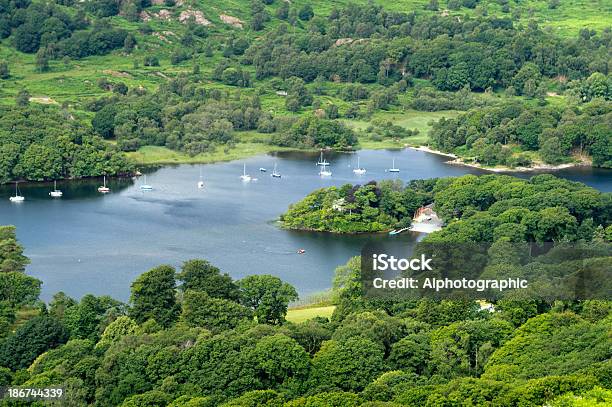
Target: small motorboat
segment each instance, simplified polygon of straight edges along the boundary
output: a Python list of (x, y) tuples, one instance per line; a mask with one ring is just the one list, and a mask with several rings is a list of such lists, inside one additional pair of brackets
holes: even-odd
[(299, 249), (297, 252), (297, 254), (304, 254), (306, 253), (305, 249)]
[(260, 167), (259, 170), (261, 172), (267, 172), (267, 169), (262, 167)]

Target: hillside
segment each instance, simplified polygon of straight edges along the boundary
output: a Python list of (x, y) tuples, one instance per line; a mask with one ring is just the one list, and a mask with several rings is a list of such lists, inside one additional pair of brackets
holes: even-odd
[[(28, 88), (33, 95), (44, 95), (59, 103), (68, 102), (74, 104), (86, 98), (109, 94), (95, 85), (100, 78), (112, 79), (119, 77), (129, 85), (143, 86), (149, 89), (157, 87), (164, 79), (158, 72), (168, 76), (189, 71), (194, 62), (186, 61), (176, 67), (170, 64), (170, 54), (175, 47), (180, 46), (180, 38), (186, 31), (186, 25), (179, 22), (192, 13), (198, 22), (204, 24), (211, 34), (210, 39), (214, 48), (219, 48), (227, 37), (233, 35), (244, 35), (252, 40), (262, 36), (280, 23), (277, 19), (273, 19), (263, 33), (254, 32), (248, 28), (251, 18), (248, 0), (223, 1), (214, 3), (199, 1), (179, 1), (180, 6), (166, 7), (162, 1), (151, 1), (154, 5), (143, 9), (136, 21), (128, 21), (125, 16), (110, 16), (111, 25), (125, 29), (134, 34), (138, 45), (132, 55), (117, 51), (105, 56), (95, 56), (66, 63), (61, 60), (50, 62), (50, 72), (36, 73), (35, 55), (18, 52), (10, 44), (10, 39), (3, 40), (0, 46), (0, 59), (7, 61), (14, 75), (10, 81), (2, 83), (2, 103), (10, 103), (6, 96), (14, 95), (22, 87)], [(612, 7), (604, 1), (561, 1), (558, 7), (550, 9), (546, 1), (508, 2), (509, 12), (503, 13), (499, 2), (486, 0), (479, 3), (475, 9), (463, 8), (448, 11), (451, 16), (475, 15), (485, 9), (490, 16), (517, 17), (522, 25), (532, 20), (565, 36), (574, 38), (583, 27), (600, 31), (612, 25)], [(424, 14), (441, 14), (450, 7), (446, 2), (440, 2), (439, 11), (426, 10), (427, 0), (402, 0), (392, 1), (376, 1), (388, 10)], [(335, 6), (339, 8), (349, 3), (368, 3), (364, 1), (310, 1), (299, 0), (291, 3), (297, 8), (310, 3), (318, 16), (327, 17)], [(133, 59), (141, 59), (152, 52), (160, 56), (160, 67), (149, 69), (143, 67), (134, 69)], [(196, 58), (204, 71), (211, 72), (216, 58)], [(222, 15), (238, 19), (234, 26), (220, 19)], [(276, 1), (268, 8), (273, 16), (282, 1)], [(153, 32), (143, 33), (138, 30), (146, 26), (150, 27)], [(73, 7), (59, 7), (73, 13)], [(307, 28), (297, 26), (298, 31)], [(96, 19), (92, 14), (88, 14), (89, 18)]]
[[(346, 2), (269, 0), (205, 2), (199, 1), (65, 1), (47, 2), (25, 0), (17, 3), (0, 2), (0, 103), (10, 110), (20, 99), (50, 108), (46, 110), (75, 118), (86, 132), (102, 136), (139, 163), (203, 161), (233, 158), (280, 148), (321, 148), (394, 147), (427, 143), (432, 123), (442, 117), (455, 117), (459, 111), (516, 102), (527, 106), (548, 105), (559, 114), (569, 106), (578, 111), (593, 98), (611, 99), (612, 87), (608, 76), (611, 16), (607, 2), (531, 1), (518, 3), (483, 0)], [(226, 105), (225, 122), (216, 126), (223, 134), (196, 136), (184, 118), (198, 110), (211, 111), (213, 99)], [(131, 109), (160, 105), (159, 113), (123, 117), (103, 131), (96, 124), (113, 115), (103, 108), (112, 104)], [(244, 108), (247, 98), (257, 111), (254, 117), (230, 117), (228, 102), (237, 99)], [(522, 145), (518, 136), (513, 139), (511, 163), (521, 162), (520, 152), (534, 149), (536, 162), (540, 145)], [(305, 129), (331, 130), (333, 140), (303, 135)], [(567, 152), (574, 144), (555, 150), (552, 161), (572, 161)], [(355, 132), (355, 138), (343, 136), (343, 125)], [(588, 155), (596, 140), (579, 147)], [(595, 161), (605, 166), (611, 161), (605, 156)], [(298, 121), (314, 114), (317, 120)], [(30, 146), (19, 141), (22, 153)], [(184, 102), (179, 112), (170, 108)], [(27, 174), (12, 174), (31, 179)]]

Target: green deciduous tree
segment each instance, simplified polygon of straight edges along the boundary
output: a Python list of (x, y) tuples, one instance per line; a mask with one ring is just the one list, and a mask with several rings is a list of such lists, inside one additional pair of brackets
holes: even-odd
[(182, 318), (189, 326), (196, 327), (202, 327), (216, 333), (226, 330), (235, 328), (241, 323), (252, 320), (253, 316), (253, 312), (249, 309), (235, 302), (226, 299), (210, 297), (206, 292), (187, 290), (184, 295), (183, 300), (183, 305)]
[(96, 345), (96, 347), (103, 348), (111, 345), (119, 341), (122, 337), (135, 334), (137, 330), (137, 325), (135, 321), (126, 316), (121, 316), (107, 326), (101, 336), (99, 341)]
[(8, 304), (12, 307), (17, 307), (34, 303), (38, 298), (42, 282), (34, 277), (28, 276), (20, 272), (0, 272), (0, 301)]
[(182, 264), (181, 272), (177, 274), (177, 279), (182, 282), (179, 287), (183, 291), (191, 290), (204, 292), (211, 297), (217, 298), (221, 298), (233, 301), (237, 300), (239, 297), (238, 287), (227, 273), (221, 273), (220, 269), (205, 260), (193, 259)]
[(331, 340), (324, 343), (320, 350), (314, 357), (312, 361), (313, 365), (311, 379), (313, 384), (321, 389), (339, 389), (347, 391), (361, 391), (369, 383), (382, 372), (385, 366), (383, 347), (366, 338), (352, 338), (342, 342)]
[(9, 226), (0, 226), (0, 272), (21, 272), (25, 271), (25, 267), (30, 261), (23, 253), (23, 246), (17, 241), (16, 234), (16, 230), (15, 226)]
[(253, 310), (255, 315), (260, 323), (275, 324), (282, 324), (285, 320), (286, 315), (289, 302), (294, 301), (298, 299), (298, 294), (294, 287), (289, 284), (284, 282), (277, 277), (269, 275), (253, 275), (238, 281), (241, 295), (241, 303), (245, 306)]
[(97, 342), (105, 327), (108, 318), (112, 318), (114, 314), (118, 314), (122, 312), (122, 304), (108, 296), (97, 297), (90, 294), (87, 294), (76, 304), (65, 309), (63, 317), (63, 323), (70, 332), (71, 338), (86, 339), (90, 339), (93, 343)]
[(277, 334), (260, 339), (256, 345), (253, 352), (253, 356), (262, 377), (262, 382), (266, 388), (287, 387), (294, 386), (305, 381), (308, 375), (310, 367), (310, 359), (308, 353), (293, 339), (281, 334)]
[(19, 369), (23, 369), (29, 366), (37, 356), (64, 343), (68, 340), (69, 335), (66, 329), (60, 322), (53, 318), (48, 316), (40, 316), (31, 319), (18, 329), (15, 333), (0, 344), (0, 365), (8, 367), (15, 370)]
[(172, 266), (163, 265), (154, 268), (142, 274), (132, 283), (130, 300), (132, 307), (130, 310), (130, 315), (136, 322), (140, 324), (150, 319), (154, 320), (162, 326), (167, 327), (171, 325), (178, 317), (179, 307), (176, 302), (176, 289), (175, 270)]

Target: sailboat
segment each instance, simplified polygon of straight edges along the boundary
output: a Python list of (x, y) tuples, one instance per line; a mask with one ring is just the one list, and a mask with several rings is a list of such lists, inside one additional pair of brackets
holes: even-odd
[(329, 162), (326, 161), (323, 156), (323, 152), (321, 151), (320, 159), (319, 160), (316, 165), (322, 166), (326, 166), (329, 165)]
[(106, 176), (104, 176), (103, 182), (103, 186), (98, 187), (98, 192), (103, 193), (109, 193), (111, 189), (106, 186)]
[(332, 172), (328, 170), (327, 169), (327, 165), (329, 165), (330, 164), (326, 164), (324, 165), (323, 165), (319, 173), (320, 176), (323, 177), (328, 177), (332, 175)]
[(281, 178), (281, 174), (277, 172), (277, 165), (275, 162), (273, 172), (271, 174), (272, 177), (275, 178)]
[(252, 177), (246, 173), (246, 164), (244, 164), (243, 167), (243, 175), (240, 176), (240, 177), (243, 182), (250, 182), (252, 179)]
[(197, 183), (198, 189), (203, 189), (205, 185), (203, 180), (202, 171), (201, 165), (199, 169), (200, 172), (198, 184)]
[(395, 167), (395, 161), (393, 158), (393, 163), (392, 168), (388, 169), (388, 172), (393, 172), (395, 173), (400, 172), (400, 169)]
[(57, 189), (57, 183), (55, 179), (54, 181), (54, 190), (49, 192), (49, 195), (53, 198), (59, 198), (63, 196), (63, 192), (62, 191)]
[(26, 199), (24, 197), (20, 195), (19, 189), (18, 186), (18, 182), (15, 182), (15, 196), (10, 197), (9, 200), (12, 202), (22, 202)]
[(353, 173), (357, 175), (363, 175), (367, 172), (366, 169), (361, 167), (360, 164), (360, 159), (358, 155), (358, 159), (357, 168), (353, 169)]
[(145, 173), (144, 178), (144, 185), (143, 183), (140, 187), (140, 190), (146, 191), (150, 191), (154, 189), (153, 188), (151, 185), (147, 184), (146, 175)]

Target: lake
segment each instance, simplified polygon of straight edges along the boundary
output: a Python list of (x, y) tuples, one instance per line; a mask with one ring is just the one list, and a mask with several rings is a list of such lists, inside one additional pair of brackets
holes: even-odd
[[(335, 185), (393, 178), (404, 180), (485, 173), (479, 169), (445, 164), (447, 158), (415, 150), (365, 150), (359, 152), (361, 163), (368, 171), (364, 177), (352, 174), (357, 158), (355, 154), (326, 154), (334, 176), (325, 180), (318, 176), (317, 154), (297, 152), (258, 156), (243, 160), (201, 166), (206, 187), (203, 191), (197, 188), (200, 165), (165, 166), (147, 173), (147, 182), (155, 189), (144, 193), (139, 188), (144, 179), (109, 179), (110, 194), (102, 195), (96, 191), (102, 180), (86, 180), (57, 183), (64, 193), (64, 198), (52, 200), (48, 195), (53, 184), (19, 184), (26, 201), (21, 204), (13, 204), (7, 199), (14, 191), (14, 185), (0, 187), (0, 224), (15, 224), (19, 238), (31, 260), (26, 272), (44, 281), (41, 299), (48, 301), (55, 292), (63, 291), (76, 299), (87, 293), (99, 295), (107, 294), (124, 301), (129, 298), (130, 283), (140, 274), (157, 265), (164, 264), (179, 266), (183, 261), (194, 258), (205, 258), (236, 279), (252, 274), (273, 274), (295, 286), (302, 297), (329, 289), (335, 268), (359, 253), (367, 241), (373, 239), (400, 239), (410, 244), (424, 235), (410, 232), (397, 236), (343, 236), (281, 230), (275, 222), (292, 202), (296, 202), (315, 189)], [(575, 168), (554, 172), (559, 176), (582, 182), (604, 191), (612, 191), (612, 170)], [(240, 179), (245, 162), (248, 171), (258, 181), (243, 183)], [(282, 179), (269, 177), (275, 161)], [(388, 173), (393, 157), (400, 173)], [(267, 167), (268, 173), (260, 173), (259, 167)], [(297, 254), (298, 249), (305, 249), (305, 254)], [(527, 178), (533, 174), (516, 174)]]

